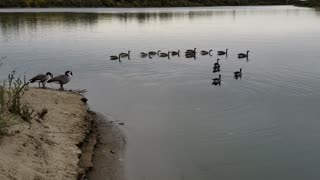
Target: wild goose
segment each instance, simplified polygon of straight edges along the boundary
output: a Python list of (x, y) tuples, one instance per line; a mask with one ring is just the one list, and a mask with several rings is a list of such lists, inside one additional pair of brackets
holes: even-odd
[(186, 58), (192, 58), (196, 59), (196, 53), (187, 53), (185, 54)]
[(174, 56), (178, 55), (179, 57), (180, 55), (180, 50), (176, 51), (171, 51), (171, 55)]
[(73, 73), (70, 71), (66, 71), (64, 75), (61, 75), (54, 77), (48, 81), (48, 83), (52, 83), (53, 82), (59, 84), (60, 84), (60, 86), (59, 90), (64, 90), (63, 85), (68, 83), (68, 81), (69, 83), (71, 79), (70, 75), (73, 76)]
[(212, 84), (215, 85), (221, 85), (221, 74), (219, 74), (219, 78), (215, 78), (211, 80), (213, 80)]
[(249, 52), (249, 50), (245, 53), (247, 54), (241, 53), (239, 53), (238, 56), (239, 59), (244, 58), (248, 58), (250, 50)]
[(150, 56), (159, 55), (159, 53), (162, 51), (158, 50), (157, 52), (153, 51), (150, 51), (149, 54)]
[(140, 55), (143, 59), (144, 58), (148, 56), (148, 54), (143, 52), (141, 52)]
[(118, 55), (120, 56), (110, 56), (110, 60), (119, 60), (120, 63), (121, 59), (121, 54)]
[(161, 57), (168, 57), (169, 60), (170, 58), (170, 51), (168, 51), (168, 53), (161, 52), (159, 55)]
[(53, 74), (49, 72), (45, 73), (47, 74), (39, 74), (34, 77), (28, 81), (31, 83), (38, 82), (39, 84), (39, 89), (40, 87), (41, 82), (44, 89), (45, 87), (45, 85), (47, 81), (51, 78), (53, 78)]
[(239, 71), (235, 71), (234, 74), (234, 76), (237, 80), (240, 76), (241, 79), (242, 73), (242, 69), (241, 67)]
[(211, 48), (209, 51), (203, 50), (201, 51), (201, 55), (208, 55), (212, 56), (211, 53), (213, 50)]
[(192, 49), (194, 50), (190, 49), (186, 50), (185, 54), (186, 53), (196, 53), (196, 50), (197, 48)]
[(130, 53), (131, 51), (129, 49), (128, 53), (120, 53), (120, 56), (123, 58), (128, 57), (129, 61), (130, 59)]
[(228, 55), (228, 49), (225, 50), (227, 51), (218, 51), (218, 54), (219, 56), (224, 55)]
[(220, 63), (219, 65), (220, 58), (219, 60), (218, 58), (216, 63), (214, 63), (214, 68), (220, 68)]

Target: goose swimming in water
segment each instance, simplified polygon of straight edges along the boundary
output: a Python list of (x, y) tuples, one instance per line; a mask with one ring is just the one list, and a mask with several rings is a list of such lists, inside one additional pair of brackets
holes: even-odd
[(48, 80), (48, 83), (52, 83), (53, 82), (59, 84), (60, 84), (60, 86), (59, 90), (64, 90), (63, 85), (69, 83), (71, 79), (71, 76), (73, 76), (73, 73), (70, 71), (66, 71), (64, 75), (60, 75), (52, 78), (53, 79)]
[(247, 54), (241, 53), (239, 53), (238, 56), (239, 59), (244, 58), (248, 58), (250, 50), (249, 52), (249, 50), (245, 53)]
[(219, 56), (224, 55), (228, 55), (228, 49), (225, 50), (227, 51), (218, 51), (218, 54)]
[(186, 50), (185, 54), (186, 53), (196, 53), (196, 50), (197, 48), (192, 49), (194, 50), (190, 49)]
[(170, 51), (168, 51), (168, 53), (161, 52), (159, 55), (161, 57), (168, 57), (169, 60), (170, 58)]
[(45, 85), (47, 81), (51, 78), (53, 78), (53, 74), (49, 72), (45, 73), (47, 74), (39, 74), (34, 77), (28, 81), (31, 83), (37, 82), (39, 83), (39, 87), (40, 89), (40, 84), (42, 84), (42, 87), (45, 88)]
[(119, 56), (110, 56), (110, 60), (119, 60), (120, 63), (121, 59), (121, 55), (119, 53)]
[(144, 58), (148, 56), (149, 54), (142, 52), (141, 51), (140, 55), (143, 59)]
[(129, 61), (130, 59), (130, 55), (131, 51), (129, 49), (128, 53), (120, 53), (120, 56), (123, 58), (128, 57)]
[(214, 63), (214, 68), (220, 68), (220, 63), (219, 65), (220, 58), (219, 60), (218, 58), (216, 63)]
[(234, 72), (234, 77), (237, 79), (242, 77), (242, 68), (239, 69), (241, 70)]
[(180, 50), (176, 51), (171, 51), (171, 55), (174, 56), (178, 55), (179, 57), (180, 55)]
[(219, 78), (215, 78), (211, 80), (213, 80), (212, 85), (219, 85), (220, 87), (221, 83), (221, 74), (219, 74)]
[(187, 53), (185, 54), (186, 58), (192, 58), (196, 59), (196, 53)]
[(150, 51), (149, 54), (150, 56), (159, 55), (159, 53), (162, 51), (158, 50), (157, 52), (153, 51)]
[(213, 50), (211, 48), (209, 51), (203, 50), (201, 51), (201, 55), (208, 55), (212, 56), (211, 53)]

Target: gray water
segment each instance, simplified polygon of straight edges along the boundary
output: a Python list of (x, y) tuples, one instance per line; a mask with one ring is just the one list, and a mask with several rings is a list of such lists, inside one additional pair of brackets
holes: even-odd
[[(128, 138), (126, 155), (123, 159), (126, 165), (126, 174), (129, 180), (214, 180), (320, 180), (320, 121), (319, 117), (320, 93), (320, 12), (313, 9), (284, 6), (268, 6), (264, 7), (238, 7), (143, 9), (7, 9), (0, 10), (0, 55), (2, 59), (1, 75), (14, 70), (29, 77), (35, 74), (50, 71), (56, 75), (70, 69), (74, 74), (74, 78), (67, 88), (83, 88), (88, 90), (89, 105), (95, 110), (103, 113), (113, 119), (125, 122), (124, 130)], [(199, 49), (214, 49), (214, 56), (200, 56), (195, 60), (182, 57), (143, 59), (139, 57), (139, 52), (153, 50), (183, 50), (195, 47)], [(215, 51), (229, 49), (229, 55), (221, 57), (222, 86), (213, 86), (211, 79), (217, 77), (218, 73), (212, 73), (212, 67), (217, 57)], [(108, 57), (128, 50), (132, 51), (131, 60), (110, 61)], [(236, 59), (236, 54), (247, 50), (251, 51), (248, 61)], [(233, 72), (243, 68), (243, 76), (241, 80), (233, 80)]]

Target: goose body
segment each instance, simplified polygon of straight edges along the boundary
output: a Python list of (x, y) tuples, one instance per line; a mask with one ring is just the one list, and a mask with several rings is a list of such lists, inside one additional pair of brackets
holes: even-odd
[(166, 57), (170, 58), (170, 51), (167, 53), (162, 52), (158, 55), (161, 57)]
[(110, 60), (117, 60), (121, 61), (121, 55), (119, 53), (119, 56), (110, 56)]
[(196, 49), (198, 48), (193, 48), (195, 49), (190, 49), (186, 50), (185, 54), (186, 53), (196, 53)]
[(171, 51), (171, 55), (174, 56), (178, 55), (179, 57), (180, 55), (180, 50), (176, 51)]
[(47, 81), (51, 78), (53, 78), (53, 74), (49, 72), (45, 73), (47, 74), (39, 74), (34, 77), (28, 81), (31, 83), (38, 82), (39, 84), (39, 88), (40, 86), (41, 82), (44, 89), (45, 87), (45, 85)]
[(196, 53), (187, 53), (185, 54), (186, 58), (192, 58), (196, 59)]
[(213, 50), (212, 49), (208, 51), (204, 50), (201, 51), (201, 55), (208, 55), (212, 56), (211, 53)]
[(242, 76), (242, 69), (241, 67), (239, 71), (235, 71), (234, 74), (234, 76), (236, 79)]
[(130, 55), (131, 51), (129, 49), (128, 53), (120, 53), (120, 56), (123, 58), (129, 57), (127, 58), (130, 59)]
[(218, 51), (218, 55), (227, 55), (228, 53), (228, 49), (225, 50), (227, 51)]
[(212, 84), (215, 85), (221, 85), (221, 75), (220, 73), (218, 78), (211, 79), (213, 80)]
[(53, 83), (51, 82), (55, 83), (60, 84), (60, 86), (59, 90), (64, 90), (63, 85), (69, 83), (71, 79), (70, 75), (71, 76), (74, 74), (70, 71), (66, 71), (65, 74), (54, 77), (47, 82), (49, 83)]
[(140, 56), (144, 58), (148, 56), (148, 54), (143, 52), (142, 53), (141, 51)]
[(249, 54), (250, 51), (248, 50), (245, 55), (245, 53), (239, 53), (238, 56), (239, 59), (244, 58), (248, 58)]
[(150, 51), (149, 54), (150, 56), (159, 55), (159, 53), (162, 51), (158, 50), (157, 52), (153, 51)]

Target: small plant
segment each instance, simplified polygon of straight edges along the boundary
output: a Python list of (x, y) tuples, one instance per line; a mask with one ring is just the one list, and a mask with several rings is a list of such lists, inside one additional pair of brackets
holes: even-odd
[(28, 84), (25, 77), (22, 81), (20, 77), (15, 77), (15, 71), (11, 71), (13, 72), (8, 75), (8, 79), (3, 81), (1, 86), (0, 84), (0, 137), (8, 133), (8, 127), (20, 123), (13, 123), (15, 119), (16, 116), (20, 116), (21, 119), (26, 122), (30, 123), (32, 118), (34, 114), (34, 110), (26, 103), (22, 103), (22, 98), (26, 90), (27, 90)]
[(12, 71), (12, 73), (8, 75), (8, 89), (6, 89), (8, 96), (8, 101), (7, 103), (9, 112), (16, 115), (20, 116), (23, 120), (30, 123), (34, 113), (34, 110), (27, 105), (26, 103), (22, 104), (21, 100), (27, 88), (28, 82), (27, 84), (25, 76), (23, 82), (20, 77), (15, 78), (15, 71)]

